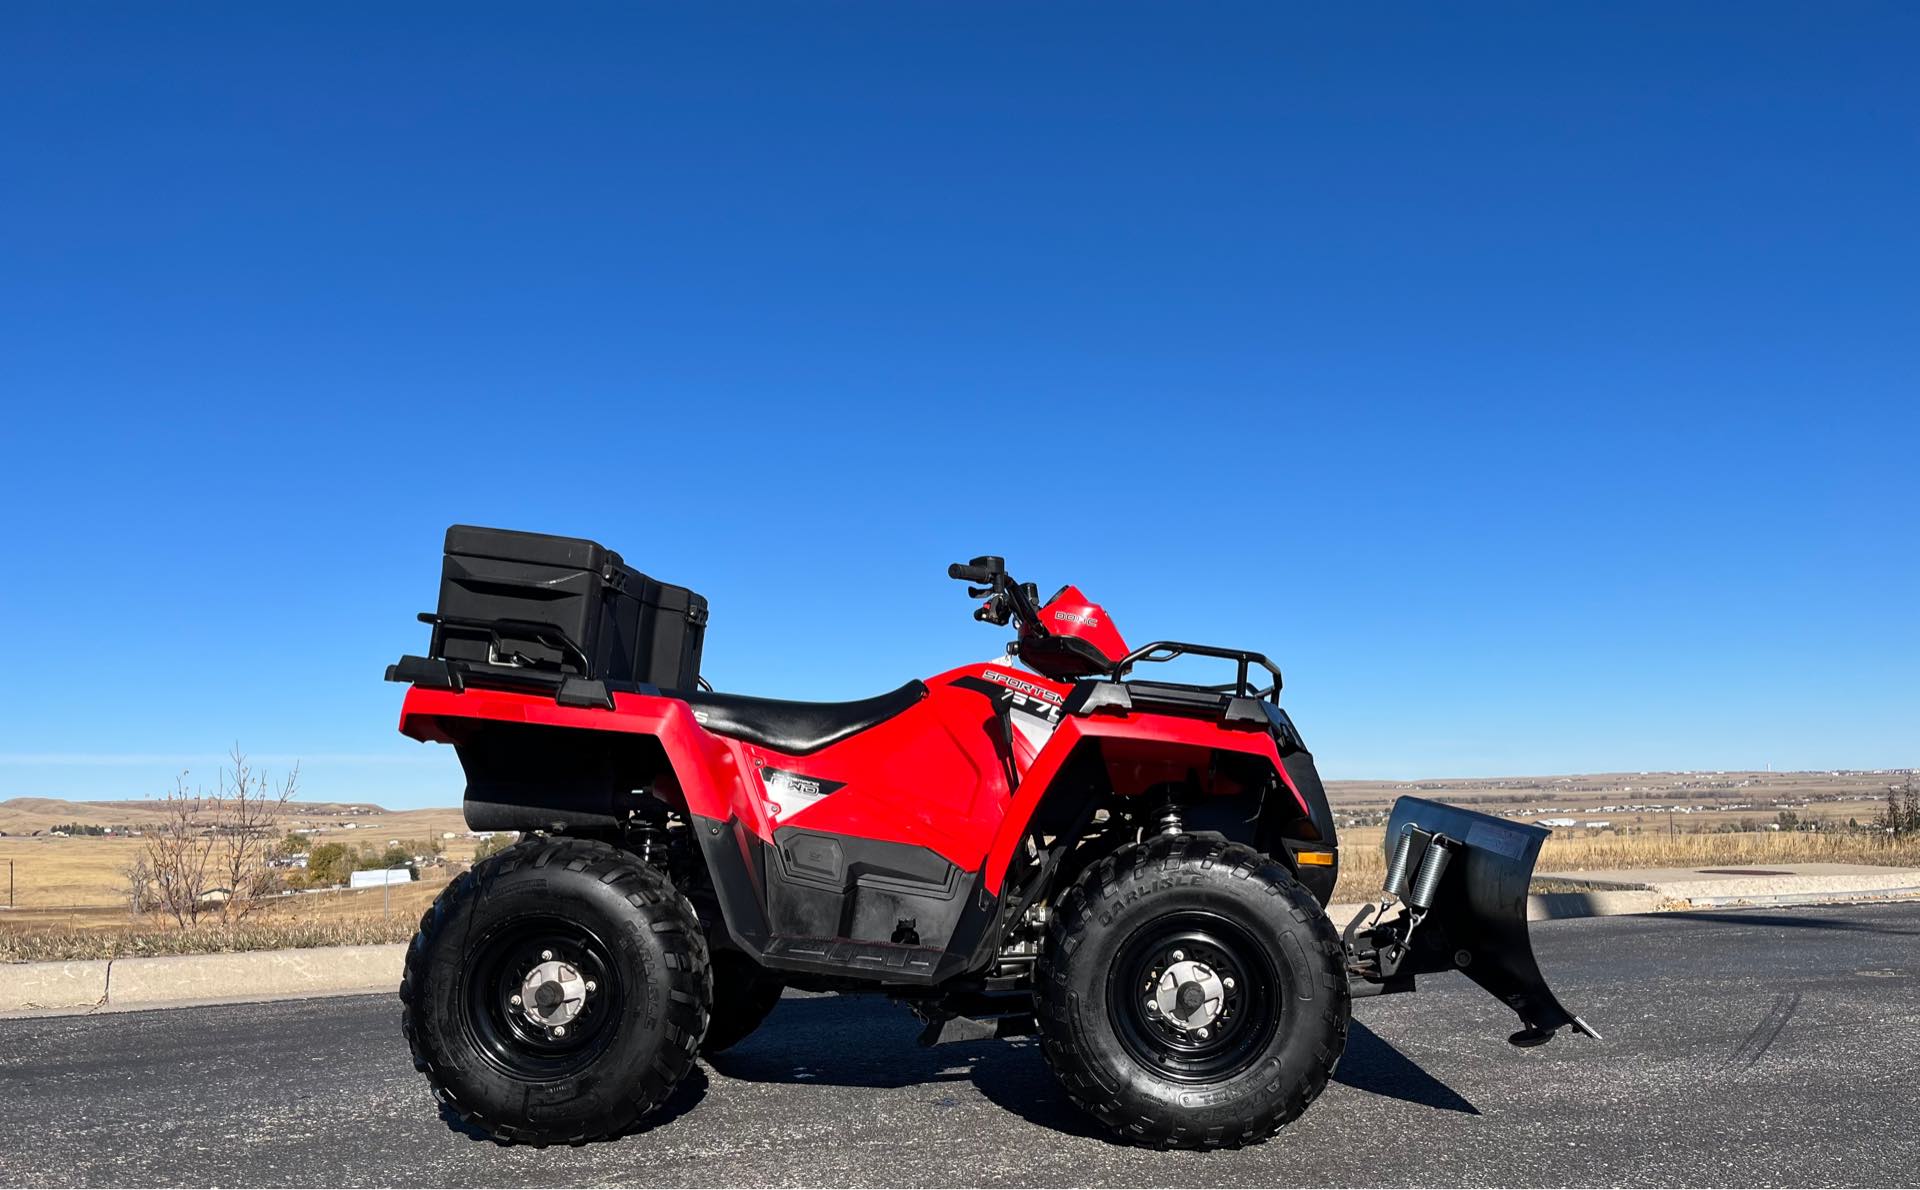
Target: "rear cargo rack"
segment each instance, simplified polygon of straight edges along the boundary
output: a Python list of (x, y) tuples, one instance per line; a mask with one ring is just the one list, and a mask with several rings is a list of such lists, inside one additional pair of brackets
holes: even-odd
[(470, 687), (549, 693), (560, 705), (614, 709), (613, 692), (658, 695), (660, 689), (648, 683), (597, 680), (553, 671), (475, 664), (454, 660), (406, 655), (386, 669), (385, 680), (431, 689), (445, 689), (460, 693)]
[(488, 619), (453, 616), (432, 612), (417, 613), (418, 621), (438, 628), (449, 627), (487, 633), (492, 664), (519, 667), (532, 663), (509, 650), (515, 660), (499, 660), (503, 643), (502, 632), (531, 639), (571, 654), (577, 660), (583, 672), (591, 672), (592, 662), (585, 649), (564, 632), (552, 625), (517, 619)]

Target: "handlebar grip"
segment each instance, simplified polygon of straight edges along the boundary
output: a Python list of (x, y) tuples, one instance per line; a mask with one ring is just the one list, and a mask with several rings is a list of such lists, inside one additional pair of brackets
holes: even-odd
[(993, 577), (992, 572), (985, 566), (954, 563), (949, 566), (949, 577), (958, 580), (963, 580), (973, 583), (990, 583)]

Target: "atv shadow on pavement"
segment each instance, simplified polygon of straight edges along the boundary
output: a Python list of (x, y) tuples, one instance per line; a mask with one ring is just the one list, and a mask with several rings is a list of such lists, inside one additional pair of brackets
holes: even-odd
[(1481, 1114), (1473, 1104), (1359, 1021), (1350, 1022), (1347, 1047), (1334, 1076), (1334, 1082), (1360, 1090), (1437, 1109), (1471, 1115)]
[[(718, 1076), (752, 1082), (886, 1089), (969, 1081), (986, 1099), (1035, 1125), (1079, 1136), (1110, 1140), (1108, 1134), (1073, 1106), (1046, 1068), (1037, 1039), (967, 1042), (924, 1048), (914, 1042), (921, 1026), (903, 1010), (863, 997), (788, 994), (763, 1029), (732, 1050), (702, 1059)], [(1351, 1024), (1347, 1047), (1333, 1081), (1359, 1090), (1440, 1110), (1478, 1116), (1478, 1108), (1357, 1020)]]

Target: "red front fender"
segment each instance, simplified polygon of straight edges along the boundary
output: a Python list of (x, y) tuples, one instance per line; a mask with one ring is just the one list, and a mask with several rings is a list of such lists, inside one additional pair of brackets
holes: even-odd
[(1025, 773), (997, 831), (985, 861), (985, 886), (996, 895), (1000, 892), (1008, 866), (1026, 834), (1035, 812), (1071, 756), (1085, 743), (1101, 747), (1118, 794), (1139, 792), (1162, 779), (1177, 780), (1197, 768), (1205, 772), (1210, 754), (1221, 751), (1263, 759), (1298, 804), (1303, 815), (1311, 815), (1310, 807), (1285, 771), (1272, 732), (1233, 727), (1190, 717), (1134, 712), (1125, 716), (1067, 716)]

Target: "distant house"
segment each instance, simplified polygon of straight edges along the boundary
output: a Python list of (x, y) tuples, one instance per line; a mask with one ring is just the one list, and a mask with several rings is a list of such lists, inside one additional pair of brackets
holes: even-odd
[(1577, 823), (1576, 819), (1569, 817), (1552, 817), (1550, 818), (1540, 818), (1536, 820), (1537, 824), (1543, 826), (1551, 828), (1567, 828), (1574, 827)]
[(416, 878), (415, 872), (409, 868), (396, 868), (394, 869), (376, 869), (355, 871), (350, 875), (349, 889), (378, 888), (396, 884), (408, 884)]

